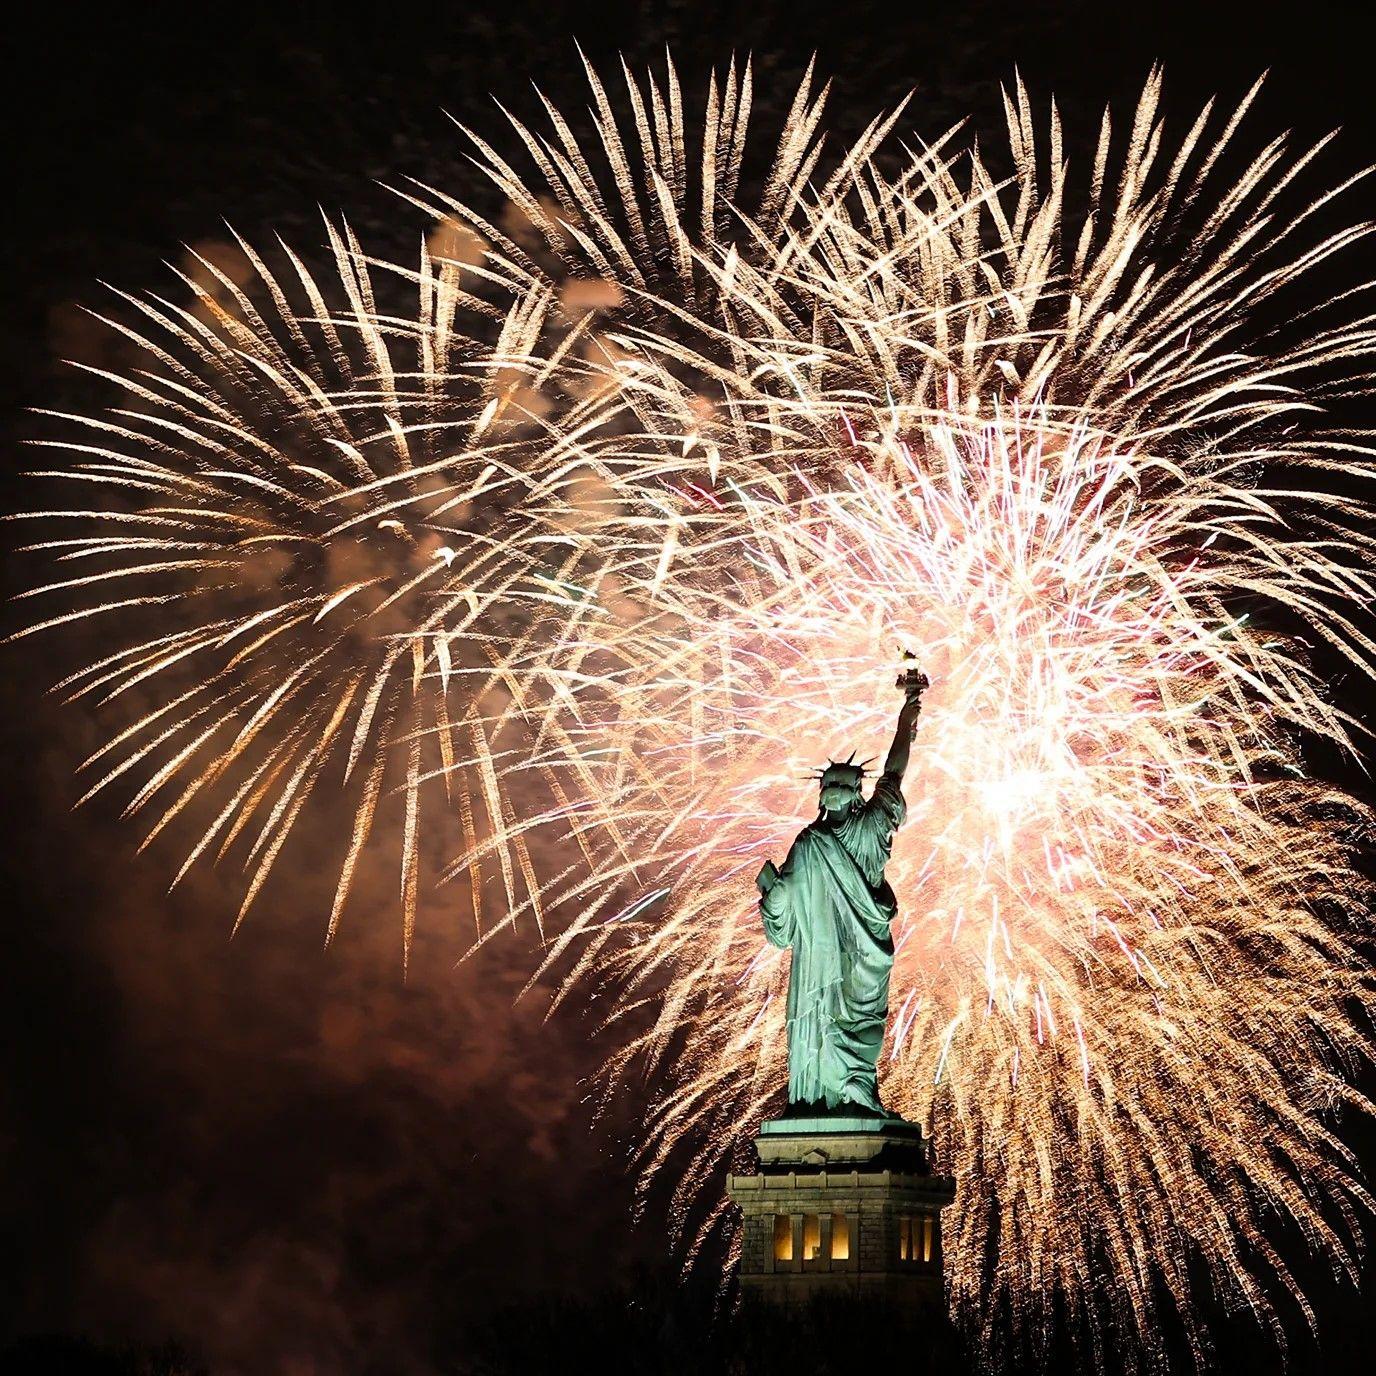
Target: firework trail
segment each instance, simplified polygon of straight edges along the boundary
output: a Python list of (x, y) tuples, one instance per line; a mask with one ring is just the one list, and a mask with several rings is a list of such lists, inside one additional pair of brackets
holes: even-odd
[[(1071, 183), (1055, 114), (1043, 149), (1021, 87), (1008, 100), (1011, 176), (995, 177), (954, 131), (916, 151), (888, 146), (897, 114), (880, 119), (822, 176), (821, 100), (805, 80), (756, 195), (741, 194), (751, 75), (733, 69), (712, 85), (693, 171), (678, 79), (628, 83), (629, 141), (594, 75), (594, 141), (582, 143), (551, 106), (548, 135), (512, 120), (531, 178), (478, 138), (475, 159), (510, 205), (497, 220), (428, 186), (405, 190), (458, 242), (386, 273), (419, 291), (418, 316), (378, 310), (364, 253), (340, 232), (328, 290), (295, 265), (301, 308), (259, 260), (257, 294), (235, 289), (212, 320), (143, 300), (145, 368), (120, 381), (139, 404), (92, 421), (65, 476), (99, 491), (92, 509), (40, 513), (77, 531), (40, 544), (79, 571), (33, 593), (64, 605), (33, 629), (118, 624), (107, 651), (60, 686), (71, 695), (145, 703), (89, 764), (98, 789), (127, 779), (158, 830), (216, 797), (188, 857), (246, 849), (251, 903), (305, 805), (350, 807), (333, 927), (384, 798), (401, 800), (401, 900), (410, 940), (423, 813), (460, 815), (460, 856), (484, 939), (533, 916), (569, 998), (611, 995), (609, 1092), (634, 1068), (660, 1087), (641, 1156), (649, 1178), (686, 1141), (703, 1169), (686, 1171), (674, 1207), (698, 1239), (723, 1219), (694, 1196), (774, 1106), (784, 1080), (783, 969), (760, 935), (748, 877), (793, 832), (811, 800), (800, 776), (830, 754), (880, 738), (895, 646), (920, 648), (933, 678), (893, 869), (901, 909), (883, 1090), (893, 1106), (927, 1123), (960, 1191), (945, 1250), (953, 1304), (994, 1352), (1006, 1316), (1035, 1338), (1063, 1305), (1096, 1343), (1126, 1332), (1150, 1347), (1166, 1306), (1202, 1345), (1192, 1275), (1270, 1323), (1277, 1284), (1307, 1308), (1266, 1220), (1278, 1217), (1350, 1275), (1363, 1191), (1331, 1119), (1370, 1054), (1367, 896), (1354, 855), (1363, 809), (1304, 772), (1306, 738), (1353, 746), (1354, 723), (1330, 700), (1310, 642), (1369, 674), (1375, 653), (1356, 616), (1367, 598), (1363, 441), (1318, 414), (1361, 381), (1376, 341), (1360, 290), (1312, 306), (1311, 274), (1371, 226), (1314, 234), (1338, 188), (1310, 201), (1299, 190), (1319, 147), (1293, 155), (1279, 139), (1225, 178), (1246, 101), (1218, 127), (1208, 108), (1177, 144), (1164, 136), (1154, 75), (1122, 140), (1106, 120), (1086, 189)], [(490, 866), (501, 872), (501, 917), (484, 921), (478, 899)]]

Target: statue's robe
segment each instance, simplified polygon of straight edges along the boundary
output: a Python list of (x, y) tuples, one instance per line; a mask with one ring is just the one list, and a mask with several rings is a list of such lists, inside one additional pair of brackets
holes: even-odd
[(879, 779), (870, 798), (833, 825), (823, 815), (798, 834), (774, 886), (760, 899), (766, 936), (773, 945), (793, 949), (787, 1004), (790, 1103), (854, 1104), (875, 1113), (885, 1113), (878, 1096), (876, 1069), (884, 1033), (894, 949), (889, 927), (897, 902), (883, 875), (894, 833), (907, 812), (897, 777), (886, 774)]

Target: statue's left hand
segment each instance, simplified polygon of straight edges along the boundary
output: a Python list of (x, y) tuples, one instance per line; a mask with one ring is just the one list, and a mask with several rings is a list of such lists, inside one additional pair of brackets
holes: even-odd
[(766, 860), (756, 877), (755, 883), (761, 894), (768, 894), (778, 881), (779, 877), (779, 872), (772, 861)]

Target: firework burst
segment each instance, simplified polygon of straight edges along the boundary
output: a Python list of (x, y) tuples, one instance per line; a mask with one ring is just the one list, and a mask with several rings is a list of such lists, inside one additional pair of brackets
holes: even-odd
[[(747, 884), (761, 855), (777, 853), (816, 804), (805, 773), (828, 753), (880, 745), (892, 710), (890, 680), (873, 671), (902, 644), (922, 644), (933, 679), (907, 789), (912, 813), (895, 846), (891, 880), (902, 899), (883, 1090), (890, 1104), (932, 1127), (940, 1158), (960, 1183), (948, 1255), (953, 1296), (966, 1315), (989, 1314), (990, 1288), (1034, 1329), (1047, 1321), (1046, 1296), (1061, 1296), (1096, 1334), (1126, 1323), (1150, 1341), (1160, 1280), (1191, 1323), (1189, 1265), (1201, 1258), (1229, 1299), (1270, 1314), (1258, 1269), (1294, 1288), (1284, 1261), (1267, 1243), (1265, 1218), (1279, 1213), (1350, 1272), (1352, 1228), (1368, 1199), (1317, 1109), (1355, 1101), (1345, 1078), (1370, 1052), (1353, 1003), (1367, 997), (1363, 885), (1355, 881), (1352, 839), (1363, 810), (1301, 772), (1294, 731), (1342, 735), (1346, 727), (1288, 638), (1224, 611), (1233, 593), (1262, 586), (1279, 602), (1304, 606), (1323, 577), (1280, 544), (1199, 554), (1201, 530), (1234, 523), (1236, 493), (1181, 489), (1177, 476), (1149, 499), (1152, 462), (1087, 434), (1054, 434), (1016, 413), (977, 426), (928, 430), (879, 475), (861, 459), (849, 481), (799, 502), (754, 505), (755, 530), (728, 548), (747, 562), (674, 590), (681, 599), (632, 657), (653, 668), (587, 733), (647, 760), (656, 789), (607, 769), (603, 792), (634, 862), (597, 868), (647, 882), (642, 898), (613, 913), (596, 883), (574, 885), (566, 898), (583, 911), (553, 953), (579, 952), (568, 987), (575, 997), (590, 978), (622, 992), (615, 1016), (664, 985), (650, 1030), (625, 1042), (610, 1073), (645, 1070), (662, 1086), (644, 1154), (650, 1177), (690, 1140), (701, 1148), (678, 1202), (742, 1141), (742, 1128), (777, 1110), (784, 1073), (786, 965), (761, 940)], [(984, 1340), (993, 1345), (1010, 1310), (999, 1304)]]
[[(519, 502), (517, 469), (539, 417), (525, 406), (548, 297), (513, 300), (482, 349), (455, 326), (463, 313), (489, 318), (498, 312), (460, 288), (457, 274), (424, 262), (417, 274), (421, 312), (397, 332), (377, 310), (369, 267), (350, 235), (330, 229), (335, 274), (323, 280), (288, 252), (287, 286), (244, 244), (255, 275), (249, 291), (203, 259), (191, 310), (157, 297), (127, 299), (140, 325), (116, 325), (139, 355), (139, 366), (115, 378), (123, 400), (102, 417), (59, 417), (77, 435), (45, 443), (74, 462), (36, 475), (95, 495), (91, 505), (30, 513), (50, 530), (33, 548), (53, 557), (61, 574), (22, 595), (49, 611), (21, 634), (80, 628), (107, 649), (56, 685), (70, 700), (91, 699), (120, 725), (83, 764), (87, 799), (118, 785), (130, 789), (125, 814), (152, 817), (145, 846), (184, 814), (199, 821), (177, 879), (202, 855), (240, 857), (246, 874), (241, 921), (321, 783), (344, 789), (353, 806), (327, 931), (333, 935), (385, 794), (400, 793), (400, 896), (408, 944), (416, 905), (422, 782), (443, 776), (469, 840), (512, 819), (491, 762), (491, 743), (501, 728), (501, 646), (533, 628), (557, 595), (557, 579), (506, 547), (503, 522)], [(529, 858), (519, 838), (503, 849), (508, 905), (516, 900), (512, 861), (533, 881)]]
[(637, 591), (638, 616), (540, 650), (543, 673), (570, 655), (582, 666), (568, 738), (598, 781), (577, 807), (531, 820), (595, 838), (596, 863), (550, 884), (549, 899), (574, 917), (549, 953), (575, 999), (593, 982), (614, 993), (611, 1027), (652, 1020), (611, 1056), (609, 1087), (632, 1068), (662, 1085), (643, 1152), (648, 1177), (695, 1143), (674, 1207), (698, 1227), (693, 1195), (777, 1102), (784, 1075), (783, 966), (761, 938), (748, 876), (795, 831), (813, 801), (801, 778), (834, 751), (883, 740), (888, 666), (898, 645), (921, 646), (934, 680), (893, 868), (902, 907), (884, 1093), (927, 1124), (960, 1188), (947, 1271), (955, 1304), (995, 1352), (1006, 1321), (1044, 1337), (1060, 1304), (1096, 1341), (1119, 1332), (1150, 1353), (1167, 1306), (1201, 1346), (1191, 1269), (1282, 1336), (1270, 1299), (1277, 1285), (1308, 1307), (1274, 1239), (1278, 1219), (1350, 1276), (1367, 1197), (1329, 1117), (1370, 1055), (1367, 895), (1355, 858), (1366, 810), (1304, 770), (1305, 738), (1354, 748), (1353, 721), (1332, 701), (1311, 650), (1318, 643), (1369, 675), (1373, 648), (1358, 622), (1371, 593), (1361, 437), (1324, 430), (1315, 410), (1360, 383), (1374, 344), (1359, 292), (1307, 310), (1306, 278), (1371, 226), (1296, 240), (1338, 191), (1279, 214), (1318, 148), (1293, 156), (1273, 143), (1229, 181), (1218, 170), (1250, 100), (1214, 130), (1207, 108), (1175, 148), (1165, 142), (1152, 78), (1119, 152), (1106, 119), (1082, 214), (1072, 217), (1056, 119), (1042, 173), (1026, 94), (1010, 98), (1011, 184), (939, 143), (889, 178), (863, 157), (822, 195), (798, 198), (769, 255), (744, 268), (734, 243), (706, 242), (695, 263), (733, 320), (730, 331), (685, 330), (666, 301), (607, 333), (635, 365), (617, 395), (621, 421), (587, 440), (617, 498), (598, 534), (619, 579)]
[[(647, 367), (600, 326), (607, 315), (624, 322), (700, 322), (711, 333), (730, 325), (724, 299), (709, 274), (695, 286), (693, 233), (730, 221), (751, 104), (751, 76), (732, 67), (710, 92), (700, 177), (690, 211), (679, 83), (633, 91), (639, 146), (626, 154), (604, 89), (591, 72), (600, 135), (620, 194), (610, 210), (568, 129), (553, 111), (559, 148), (515, 128), (548, 180), (545, 195), (527, 189), (491, 147), (477, 140), (483, 166), (508, 200), (499, 224), (463, 203), (414, 186), (437, 220), (414, 267), (373, 261), (348, 231), (329, 226), (329, 269), (315, 272), (283, 245), (279, 271), (240, 240), (248, 281), (199, 256), (183, 276), (192, 304), (120, 294), (134, 321), (107, 320), (138, 360), (125, 374), (101, 374), (123, 397), (106, 416), (58, 416), (64, 431), (46, 447), (75, 462), (34, 476), (94, 493), (93, 502), (26, 513), (54, 530), (28, 549), (54, 558), (61, 572), (22, 597), (56, 612), (35, 616), (20, 634), (101, 629), (100, 651), (56, 690), (98, 702), (115, 729), (82, 768), (92, 779), (82, 801), (115, 785), (134, 785), (125, 811), (154, 817), (145, 845), (185, 814), (193, 840), (177, 878), (204, 855), (223, 860), (238, 849), (246, 874), (241, 922), (306, 808), (328, 790), (333, 816), (342, 784), (353, 805), (327, 932), (335, 934), (359, 862), (388, 800), (398, 803), (380, 846), (397, 850), (405, 950), (413, 935), (424, 835), (456, 816), (458, 833), (436, 844), (466, 853), (474, 918), (484, 928), (482, 855), (500, 874), (503, 910), (543, 915), (542, 888), (513, 795), (532, 745), (563, 739), (548, 698), (569, 692), (565, 681), (538, 668), (550, 624), (636, 616), (637, 603), (599, 555), (599, 530), (621, 507), (601, 457), (623, 430), (625, 379)], [(763, 259), (817, 159), (820, 107), (804, 80), (753, 219)], [(541, 793), (576, 808), (559, 770), (540, 781)], [(408, 290), (414, 309), (379, 306), (377, 277), (386, 303)], [(422, 798), (445, 795), (422, 828)], [(632, 450), (629, 459), (642, 496), (647, 478)]]

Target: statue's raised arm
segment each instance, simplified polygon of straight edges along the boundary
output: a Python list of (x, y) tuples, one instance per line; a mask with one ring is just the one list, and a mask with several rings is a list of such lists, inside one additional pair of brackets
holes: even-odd
[(901, 781), (906, 771), (909, 761), (911, 744), (921, 710), (921, 696), (929, 686), (929, 681), (924, 673), (913, 664), (897, 681), (896, 686), (903, 690), (904, 696), (893, 741), (885, 761), (884, 774)]

